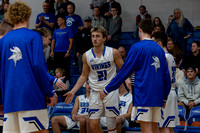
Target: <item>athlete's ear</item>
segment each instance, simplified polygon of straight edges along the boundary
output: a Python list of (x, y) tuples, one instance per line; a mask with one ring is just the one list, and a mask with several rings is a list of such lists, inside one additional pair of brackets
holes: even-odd
[(156, 43), (160, 45), (159, 46), (163, 47), (162, 43), (163, 42), (159, 41)]
[(104, 39), (104, 43), (107, 39), (107, 37), (102, 38)]

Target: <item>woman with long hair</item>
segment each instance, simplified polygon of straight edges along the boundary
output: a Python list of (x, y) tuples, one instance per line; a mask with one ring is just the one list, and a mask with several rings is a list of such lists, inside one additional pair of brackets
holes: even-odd
[(168, 52), (174, 56), (174, 59), (176, 63), (177, 67), (179, 67), (182, 62), (183, 58), (182, 52), (180, 50), (177, 46), (178, 45), (175, 45), (174, 41), (170, 39), (171, 40), (168, 40), (167, 44), (167, 48)]
[(187, 18), (184, 18), (184, 16), (180, 8), (176, 8), (175, 10), (174, 8), (174, 18), (171, 22), (167, 30), (167, 33), (168, 37), (172, 39), (181, 51), (183, 54), (184, 57), (186, 55), (187, 41), (189, 37), (190, 39), (190, 37), (194, 31), (194, 29), (192, 25)]
[(154, 30), (156, 26), (160, 25), (161, 29), (161, 31), (165, 32), (165, 29), (163, 24), (162, 23), (161, 19), (159, 17), (155, 17), (153, 20), (153, 24), (154, 28)]

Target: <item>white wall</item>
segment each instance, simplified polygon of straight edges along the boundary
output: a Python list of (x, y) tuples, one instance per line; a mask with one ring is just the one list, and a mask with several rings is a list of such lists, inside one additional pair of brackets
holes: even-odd
[[(145, 5), (149, 13), (152, 17), (153, 18), (157, 16), (161, 18), (162, 21), (165, 26), (167, 25), (167, 21), (169, 14), (173, 14), (173, 10), (176, 8), (181, 8), (185, 17), (188, 18), (193, 25), (194, 26), (200, 25), (200, 16), (199, 18), (200, 10), (200, 0), (115, 0), (121, 3), (122, 9), (122, 15), (121, 15), (123, 22), (123, 31), (133, 31), (134, 28), (136, 15), (140, 12), (138, 8), (141, 4)], [(92, 15), (92, 12), (88, 4), (92, 1), (90, 0), (70, 0), (75, 3), (76, 7), (76, 11), (75, 13), (81, 15), (79, 16), (84, 17), (88, 15)], [(31, 20), (30, 28), (34, 28), (36, 16), (41, 12), (42, 12), (42, 4), (43, 0), (23, 0), (26, 2), (30, 5), (32, 9), (32, 13)], [(11, 3), (16, 0), (10, 0), (12, 2)]]

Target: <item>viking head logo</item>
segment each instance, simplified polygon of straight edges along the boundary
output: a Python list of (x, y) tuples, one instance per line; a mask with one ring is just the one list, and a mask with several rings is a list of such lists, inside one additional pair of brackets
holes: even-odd
[(7, 59), (10, 60), (12, 59), (14, 62), (15, 66), (13, 67), (16, 67), (17, 60), (18, 62), (21, 58), (22, 60), (22, 54), (21, 50), (17, 47), (13, 47), (13, 49), (10, 48), (10, 50), (13, 54)]

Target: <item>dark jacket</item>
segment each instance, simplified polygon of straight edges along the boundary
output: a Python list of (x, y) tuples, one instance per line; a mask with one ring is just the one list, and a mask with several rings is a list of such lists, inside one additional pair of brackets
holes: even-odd
[[(105, 13), (110, 11), (110, 7), (109, 2), (105, 3), (104, 3), (101, 9), (101, 14), (103, 17)], [(115, 1), (113, 1), (112, 5), (111, 3), (111, 8), (114, 4), (118, 9), (118, 16), (121, 15), (122, 10), (121, 7), (120, 3), (119, 3)], [(107, 17), (106, 19), (108, 19)], [(109, 16), (109, 18), (110, 18), (110, 17)]]
[(91, 28), (86, 28), (84, 27), (83, 29), (79, 31), (78, 35), (78, 39), (77, 42), (78, 40), (77, 44), (76, 49), (77, 47), (77, 52), (79, 52), (79, 54), (83, 54), (88, 50), (93, 47), (92, 41), (91, 38), (91, 31), (90, 33)]

